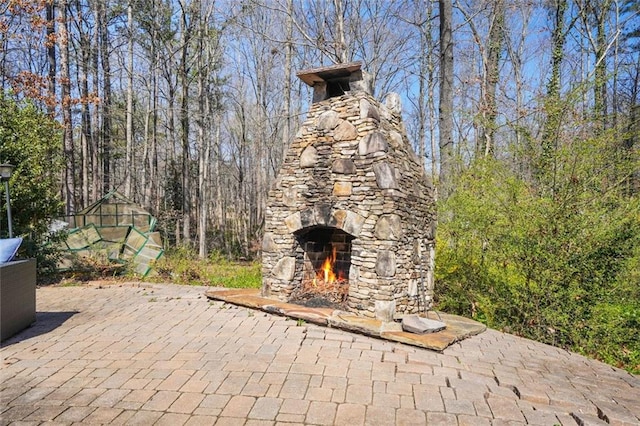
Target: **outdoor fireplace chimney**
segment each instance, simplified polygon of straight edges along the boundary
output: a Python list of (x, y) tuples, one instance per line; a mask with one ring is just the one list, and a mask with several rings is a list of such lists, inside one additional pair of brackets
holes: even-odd
[[(312, 300), (316, 305), (324, 299), (328, 305), (372, 317), (382, 307), (398, 314), (418, 313), (430, 308), (433, 289), (427, 277), (430, 272), (429, 248), (434, 242), (435, 207), (432, 187), (425, 174), (422, 162), (414, 153), (402, 124), (399, 96), (391, 94), (383, 105), (372, 97), (368, 76), (358, 62), (302, 71), (297, 76), (314, 89), (313, 101), (306, 119), (288, 150), (274, 187), (268, 196), (263, 244), (263, 276), (262, 295), (289, 302), (303, 303)], [(332, 282), (323, 268), (330, 262), (336, 277)]]

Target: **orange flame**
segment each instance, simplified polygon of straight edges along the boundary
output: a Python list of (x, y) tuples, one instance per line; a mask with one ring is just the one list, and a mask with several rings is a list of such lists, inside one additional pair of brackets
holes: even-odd
[(334, 247), (331, 254), (326, 258), (313, 280), (313, 285), (316, 286), (319, 281), (325, 284), (337, 283), (339, 281), (344, 279), (342, 272), (340, 270), (336, 276), (334, 269), (336, 261), (336, 248)]
[(332, 283), (338, 280), (333, 268), (335, 264), (336, 256), (336, 248), (334, 247), (330, 256), (327, 256), (320, 269), (317, 275), (319, 279), (323, 279), (325, 283)]

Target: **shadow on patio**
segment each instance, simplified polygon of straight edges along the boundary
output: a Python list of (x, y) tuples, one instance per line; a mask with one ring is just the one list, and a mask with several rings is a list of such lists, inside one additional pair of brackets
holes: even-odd
[(45, 334), (55, 329), (60, 326), (74, 315), (80, 312), (77, 311), (65, 311), (61, 312), (36, 312), (36, 322), (29, 327), (6, 340), (1, 343), (0, 347), (6, 347), (24, 340), (37, 336)]

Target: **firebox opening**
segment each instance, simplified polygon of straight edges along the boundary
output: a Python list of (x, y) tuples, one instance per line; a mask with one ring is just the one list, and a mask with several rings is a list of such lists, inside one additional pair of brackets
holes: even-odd
[(303, 252), (302, 281), (292, 296), (298, 303), (308, 306), (316, 306), (339, 307), (346, 302), (348, 295), (348, 285), (349, 271), (351, 264), (351, 242), (355, 237), (337, 228), (319, 226), (304, 230), (296, 234), (296, 238)]

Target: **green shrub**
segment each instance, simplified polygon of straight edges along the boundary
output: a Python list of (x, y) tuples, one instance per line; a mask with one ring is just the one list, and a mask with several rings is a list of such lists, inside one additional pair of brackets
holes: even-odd
[[(51, 273), (55, 269), (58, 253), (55, 243), (61, 239), (57, 236), (50, 234), (48, 229), (53, 217), (58, 217), (62, 211), (62, 204), (59, 192), (59, 176), (63, 168), (62, 155), (62, 141), (58, 125), (49, 117), (27, 101), (17, 102), (0, 93), (0, 163), (8, 162), (15, 166), (9, 183), (13, 216), (13, 227), (14, 235), (23, 237), (24, 241), (19, 252), (19, 257), (37, 258), (38, 275)], [(0, 237), (6, 237), (6, 210), (2, 201), (0, 228)], [(4, 200), (4, 186), (0, 191)]]
[(573, 167), (557, 174), (554, 188), (532, 186), (511, 172), (506, 164), (496, 160), (478, 161), (461, 174), (454, 193), (440, 205), (436, 268), (436, 300), (438, 308), (477, 319), (493, 327), (592, 356), (636, 372), (640, 370), (640, 339), (638, 335), (640, 311), (640, 276), (640, 201), (638, 197), (626, 194), (601, 176), (593, 176), (593, 167), (598, 165), (599, 146), (592, 141), (584, 141), (591, 146), (575, 146), (560, 163), (572, 162)]

